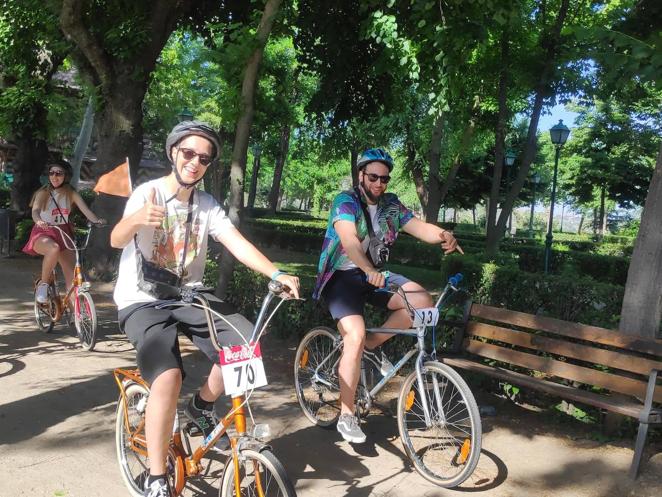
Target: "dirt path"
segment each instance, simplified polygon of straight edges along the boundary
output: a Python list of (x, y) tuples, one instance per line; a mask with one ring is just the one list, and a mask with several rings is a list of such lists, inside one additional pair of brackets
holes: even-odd
[[(624, 496), (659, 497), (662, 493), (662, 452), (646, 463), (637, 484), (631, 485), (626, 476), (632, 454), (633, 439), (603, 444), (591, 439), (591, 431), (584, 426), (526, 410), (493, 398), (480, 398), (496, 408), (497, 416), (484, 419), (484, 450), (476, 473), (461, 489), (444, 490), (427, 483), (412, 470), (401, 449), (395, 419), (387, 414), (393, 401), (383, 398), (385, 414), (371, 415), (366, 428), (368, 443), (354, 447), (340, 441), (335, 431), (310, 426), (301, 415), (292, 388), (291, 365), (295, 344), (268, 338), (263, 346), (270, 385), (254, 394), (253, 408), (258, 420), (269, 422), (275, 437), (272, 444), (296, 485), (298, 496), (446, 496), (471, 493), (486, 497), (561, 496), (585, 497)], [(126, 339), (116, 331), (115, 314), (110, 298), (111, 285), (94, 285), (100, 315), (101, 337), (95, 352), (83, 352), (67, 327), (59, 326), (49, 335), (37, 330), (32, 313), (31, 273), (38, 271), (37, 261), (20, 257), (0, 259), (0, 463), (5, 470), (0, 482), (0, 497), (123, 497), (127, 495), (119, 476), (114, 447), (114, 418), (117, 393), (111, 374), (112, 368), (133, 365), (134, 353)], [(188, 349), (186, 395), (194, 390), (208, 369), (199, 355)], [(196, 480), (184, 493), (188, 496), (212, 496), (221, 463), (213, 461), (208, 478)]]

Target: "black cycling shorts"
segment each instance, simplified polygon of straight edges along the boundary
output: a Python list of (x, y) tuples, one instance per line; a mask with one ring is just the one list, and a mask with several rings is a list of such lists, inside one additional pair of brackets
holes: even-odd
[[(137, 352), (137, 364), (143, 378), (150, 383), (163, 372), (169, 369), (180, 368), (184, 377), (184, 371), (177, 333), (182, 332), (214, 363), (218, 363), (218, 354), (210, 339), (205, 315), (202, 309), (189, 306), (184, 306), (171, 309), (157, 309), (152, 305), (139, 303), (120, 310), (118, 317), (120, 327), (125, 333)], [(225, 317), (239, 332), (245, 340), (250, 339), (254, 326), (230, 304), (222, 301), (212, 295), (206, 295), (211, 308)], [(215, 322), (218, 333), (218, 341), (223, 346), (237, 345), (246, 343), (229, 324), (217, 317)]]
[[(346, 270), (336, 270), (322, 291), (322, 297), (334, 319), (339, 320), (347, 316), (354, 315), (363, 316), (366, 302), (379, 308), (386, 309), (393, 294), (388, 292), (380, 291), (374, 286), (367, 282), (365, 273), (357, 268)], [(401, 286), (411, 280), (399, 274), (390, 272), (387, 283)]]

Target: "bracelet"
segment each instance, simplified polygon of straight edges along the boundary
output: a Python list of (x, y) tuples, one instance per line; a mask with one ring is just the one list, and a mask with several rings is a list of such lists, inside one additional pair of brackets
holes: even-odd
[(277, 269), (271, 276), (271, 280), (276, 280), (277, 277), (284, 274), (288, 274), (287, 273), (279, 269)]

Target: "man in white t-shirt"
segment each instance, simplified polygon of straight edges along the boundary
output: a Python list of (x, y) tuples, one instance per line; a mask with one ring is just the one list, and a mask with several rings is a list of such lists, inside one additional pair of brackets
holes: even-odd
[[(207, 123), (187, 120), (174, 127), (166, 141), (166, 153), (172, 164), (171, 175), (139, 185), (128, 200), (123, 217), (111, 233), (111, 246), (123, 249), (114, 296), (119, 312), (119, 323), (136, 349), (138, 366), (142, 375), (150, 384), (150, 394), (146, 410), (146, 433), (150, 475), (145, 483), (145, 497), (171, 497), (166, 477), (166, 456), (183, 376), (182, 363), (177, 334), (179, 329), (215, 363), (204, 384), (188, 404), (185, 413), (198, 427), (205, 437), (215, 428), (214, 401), (224, 392), (220, 366), (216, 363), (217, 353), (210, 341), (204, 311), (188, 307), (157, 309), (154, 304), (161, 296), (147, 284), (138, 269), (146, 261), (159, 268), (179, 286), (201, 286), (206, 257), (208, 235), (220, 242), (243, 264), (289, 287), (293, 296), (298, 298), (299, 280), (279, 270), (233, 226), (223, 209), (211, 195), (195, 188), (210, 165), (217, 161), (220, 150), (218, 135)], [(252, 331), (252, 324), (224, 302), (209, 296), (211, 306), (247, 339)], [(216, 322), (221, 345), (230, 345), (244, 343), (231, 326), (221, 319)]]

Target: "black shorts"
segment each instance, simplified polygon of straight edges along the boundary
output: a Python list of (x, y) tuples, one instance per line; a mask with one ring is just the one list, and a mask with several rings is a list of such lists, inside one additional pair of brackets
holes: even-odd
[[(178, 331), (185, 335), (214, 363), (218, 363), (218, 354), (210, 339), (205, 315), (202, 309), (188, 306), (169, 309), (157, 309), (152, 305), (137, 303), (119, 311), (118, 319), (120, 327), (125, 333), (137, 352), (137, 364), (142, 376), (150, 383), (167, 369), (179, 368), (184, 376), (183, 364), (177, 335)], [(251, 337), (253, 326), (246, 318), (237, 312), (232, 305), (222, 301), (212, 295), (207, 295), (211, 308), (225, 317), (240, 333), (246, 341)], [(229, 324), (217, 317), (215, 321), (219, 344), (227, 346), (246, 343)]]
[[(348, 270), (337, 270), (322, 290), (322, 297), (335, 321), (351, 315), (364, 315), (365, 304), (369, 303), (377, 308), (387, 309), (388, 303), (393, 295), (389, 292), (381, 291), (367, 282), (365, 273), (357, 268)], [(399, 274), (390, 272), (388, 282), (401, 286), (411, 280)]]

